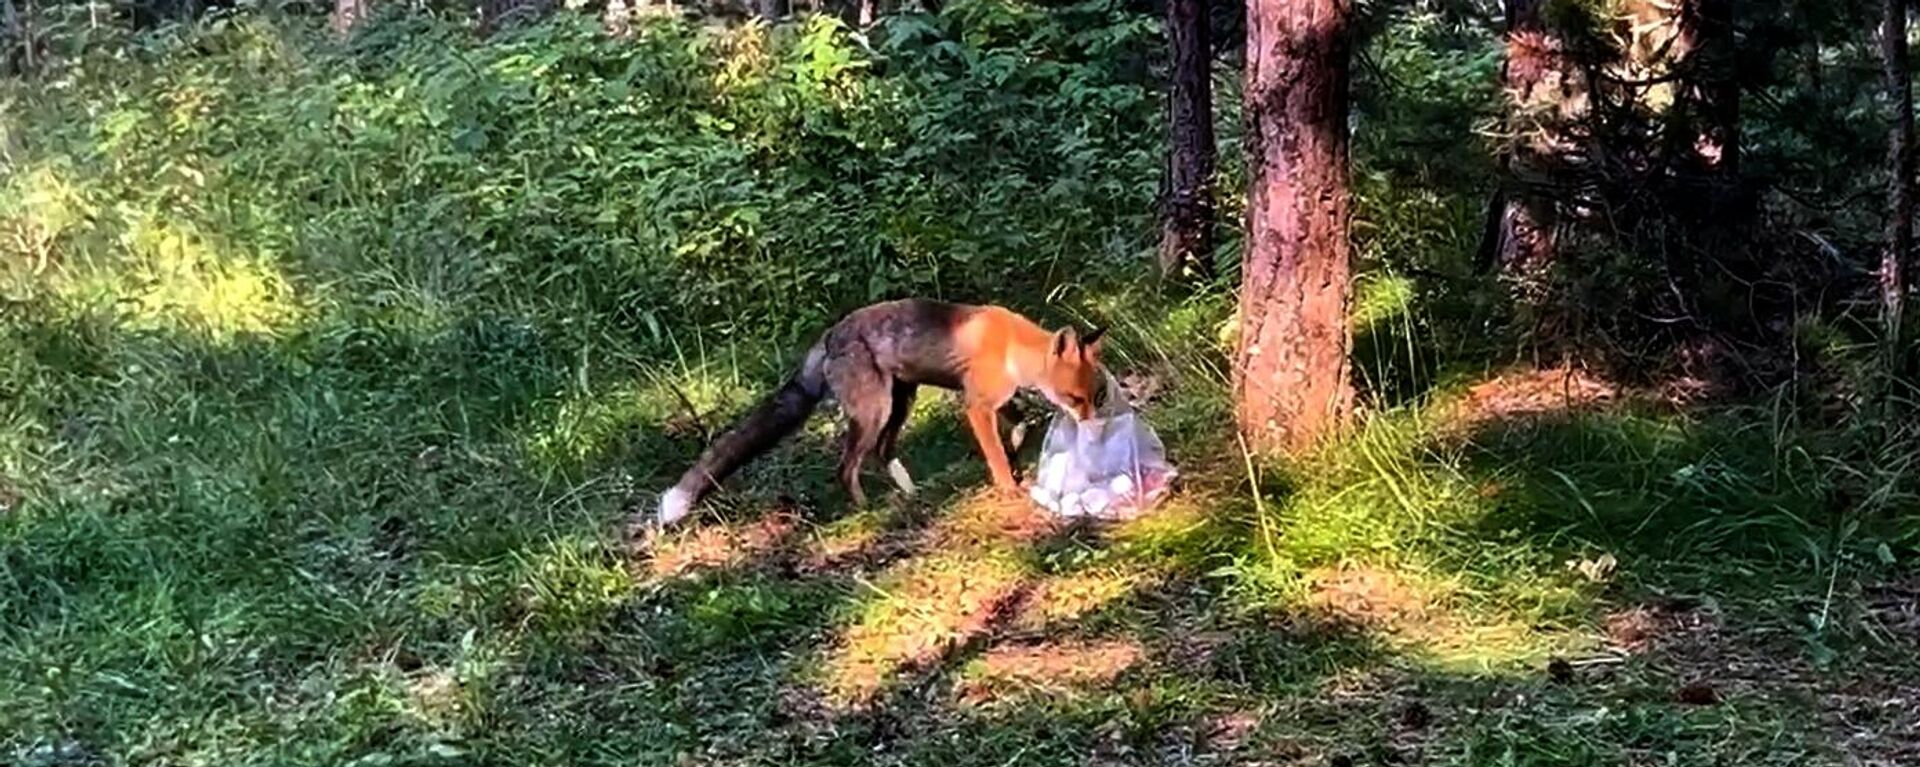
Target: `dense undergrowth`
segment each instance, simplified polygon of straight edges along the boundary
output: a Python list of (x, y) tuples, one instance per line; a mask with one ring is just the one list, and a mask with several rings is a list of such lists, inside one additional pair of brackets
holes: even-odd
[[(1613, 618), (1641, 611), (1725, 628), (1716, 645), (1767, 657), (1766, 676), (1886, 679), (1872, 664), (1906, 646), (1863, 596), (1914, 548), (1900, 453), (1803, 427), (1789, 401), (1692, 409), (1571, 374), (1484, 380), (1504, 337), (1487, 296), (1466, 285), (1487, 160), (1458, 136), (1491, 107), (1489, 41), (1446, 37), (1415, 13), (1373, 38), (1355, 126), (1361, 277), (1355, 360), (1371, 409), (1357, 434), (1300, 465), (1251, 465), (1226, 430), (1225, 367), (1232, 300), (1219, 287), (1171, 296), (1144, 281), (1160, 160), (1154, 21), (1099, 2), (1046, 10), (999, 2), (952, 2), (940, 16), (900, 15), (866, 36), (826, 21), (721, 29), (661, 20), (620, 41), (567, 14), (478, 43), (459, 25), (401, 15), (339, 44), (303, 22), (235, 15), (95, 49), (48, 74), (0, 86), (6, 169), (0, 216), (0, 762), (32, 764), (1006, 763), (1363, 760), (1485, 764), (1619, 764), (1651, 754), (1679, 763), (1804, 763), (1842, 751), (1801, 696), (1730, 678), (1716, 707), (1676, 704), (1667, 687), (1721, 669), (1684, 655), (1620, 661)], [(912, 294), (1006, 302), (1049, 319), (1112, 323), (1117, 367), (1158, 382), (1149, 410), (1189, 480), (1164, 515), (1104, 534), (1031, 530), (1018, 511), (975, 496), (982, 472), (947, 405), (928, 397), (905, 447), (929, 497), (849, 511), (828, 487), (825, 421), (751, 471), (698, 528), (629, 552), (616, 529), (832, 315), (871, 299)], [(1540, 676), (1551, 656), (1597, 659), (1576, 688)], [(1220, 258), (1230, 280), (1238, 246), (1230, 234)]]

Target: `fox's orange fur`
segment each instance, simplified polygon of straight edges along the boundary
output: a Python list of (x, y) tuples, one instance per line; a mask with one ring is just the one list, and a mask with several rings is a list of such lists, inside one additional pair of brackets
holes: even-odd
[(1034, 389), (1079, 420), (1093, 417), (1101, 332), (1097, 330), (1082, 338), (1073, 328), (1051, 331), (1003, 307), (962, 305), (919, 299), (907, 299), (876, 304), (852, 312), (828, 330), (807, 354), (798, 371), (733, 429), (721, 436), (660, 500), (658, 519), (663, 525), (677, 521), (729, 474), (800, 426), (825, 396), (836, 397), (849, 419), (838, 475), (855, 505), (864, 502), (859, 470), (868, 456), (889, 462), (888, 470), (903, 491), (912, 493), (912, 482), (894, 457), (896, 440), (920, 385), (928, 385), (961, 392), (967, 419), (997, 487), (1008, 492), (1017, 489), (1007, 452), (999, 436), (997, 412), (1021, 389)]
[(1082, 343), (1071, 328), (1051, 333), (1027, 318), (999, 306), (982, 307), (959, 323), (954, 332), (955, 351), (965, 363), (961, 389), (969, 425), (987, 462), (994, 485), (1003, 489), (1015, 488), (1007, 451), (1002, 447), (997, 426), (997, 412), (1022, 388), (1037, 388), (1055, 404), (1083, 420), (1092, 417), (1099, 337)]

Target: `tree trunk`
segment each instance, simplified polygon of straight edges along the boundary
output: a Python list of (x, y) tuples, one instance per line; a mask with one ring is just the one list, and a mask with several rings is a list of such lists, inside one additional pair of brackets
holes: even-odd
[(1253, 0), (1249, 3), (1245, 100), (1250, 187), (1238, 340), (1233, 379), (1239, 428), (1253, 450), (1263, 453), (1306, 450), (1343, 425), (1353, 405), (1348, 349), (1349, 251), (1348, 130), (1352, 0)]
[(602, 27), (610, 35), (614, 37), (626, 37), (630, 33), (633, 14), (633, 5), (627, 0), (607, 0), (601, 15)]
[(1890, 361), (1898, 349), (1905, 293), (1904, 264), (1912, 244), (1912, 224), (1914, 213), (1914, 122), (1912, 88), (1907, 40), (1908, 24), (1907, 0), (1884, 0), (1884, 15), (1881, 39), (1884, 76), (1892, 111), (1888, 142), (1888, 215), (1878, 278), (1884, 334)]
[(12, 76), (25, 71), (26, 52), (31, 45), (13, 0), (0, 0), (0, 31), (4, 31), (4, 55), (0, 55), (0, 75)]
[(1741, 138), (1740, 81), (1738, 75), (1738, 53), (1735, 33), (1734, 0), (1700, 0), (1699, 7), (1703, 50), (1706, 57), (1702, 67), (1705, 82), (1696, 85), (1696, 95), (1704, 120), (1701, 143), (1696, 144), (1696, 152), (1716, 151), (1718, 156), (1709, 158), (1709, 169), (1727, 183), (1738, 183), (1743, 148)]
[(478, 7), (479, 14), (478, 33), (484, 36), (511, 25), (544, 17), (555, 6), (551, 0), (480, 0)]
[(331, 20), (331, 27), (337, 35), (343, 36), (364, 19), (370, 10), (369, 0), (336, 0)]
[(1686, 51), (1681, 92), (1677, 94), (1676, 105), (1687, 119), (1679, 126), (1676, 159), (1689, 170), (1721, 184), (1730, 184), (1738, 171), (1740, 148), (1739, 133), (1740, 113), (1732, 0), (1692, 0), (1682, 7), (1681, 32), (1685, 39), (1678, 46)]
[[(1672, 183), (1668, 191), (1671, 211), (1679, 216), (1690, 241), (1687, 250), (1719, 263), (1718, 270), (1738, 274), (1745, 281), (1762, 277), (1754, 265), (1745, 263), (1745, 238), (1755, 210), (1740, 181), (1740, 95), (1732, 0), (1687, 0), (1677, 7), (1676, 36), (1669, 48), (1674, 52), (1668, 66), (1679, 75), (1666, 128), (1666, 166)], [(1698, 282), (1717, 270), (1698, 265), (1689, 271)]]
[(760, 15), (769, 22), (777, 21), (789, 15), (791, 8), (790, 0), (757, 0)]
[(1489, 212), (1492, 221), (1481, 262), (1498, 266), (1507, 277), (1521, 280), (1523, 293), (1554, 260), (1551, 208), (1530, 190), (1552, 174), (1557, 156), (1566, 152), (1570, 69), (1556, 37), (1548, 32), (1542, 14), (1543, 0), (1507, 0), (1505, 7), (1507, 30), (1506, 53), (1501, 76), (1508, 99), (1507, 130), (1513, 137), (1503, 159), (1504, 187), (1492, 200), (1498, 212)]
[(1190, 265), (1203, 277), (1212, 274), (1214, 211), (1212, 195), (1216, 153), (1211, 96), (1211, 43), (1208, 0), (1168, 0), (1166, 21), (1171, 62), (1169, 105), (1169, 194), (1163, 202), (1159, 263), (1163, 277), (1174, 278)]

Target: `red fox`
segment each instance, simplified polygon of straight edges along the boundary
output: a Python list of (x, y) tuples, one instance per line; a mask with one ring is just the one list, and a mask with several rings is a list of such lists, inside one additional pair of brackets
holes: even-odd
[(1018, 489), (998, 430), (998, 412), (1020, 388), (1034, 389), (1079, 420), (1092, 418), (1102, 330), (1096, 329), (1082, 337), (1072, 327), (1051, 332), (1019, 314), (997, 306), (976, 306), (921, 299), (905, 299), (874, 304), (854, 311), (832, 326), (807, 352), (798, 370), (733, 428), (713, 442), (672, 488), (660, 495), (657, 520), (662, 527), (676, 523), (730, 474), (799, 428), (826, 396), (835, 398), (849, 419), (837, 476), (855, 506), (866, 502), (860, 479), (861, 463), (870, 456), (887, 463), (888, 474), (903, 493), (915, 492), (910, 476), (894, 455), (897, 439), (921, 384), (961, 392), (967, 419), (997, 488), (1007, 492)]

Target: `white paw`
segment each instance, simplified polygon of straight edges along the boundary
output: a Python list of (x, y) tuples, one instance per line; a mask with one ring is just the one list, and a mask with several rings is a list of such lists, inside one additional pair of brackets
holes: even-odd
[(908, 496), (914, 495), (917, 490), (907, 470), (897, 458), (889, 461), (886, 468), (890, 477), (901, 492)]
[(691, 494), (676, 486), (660, 495), (657, 517), (658, 524), (662, 527), (670, 526), (685, 517), (692, 511), (693, 501)]

